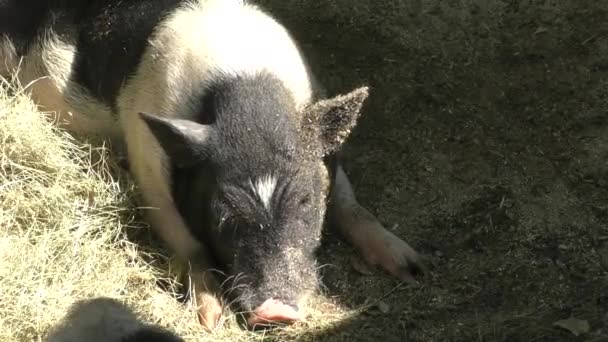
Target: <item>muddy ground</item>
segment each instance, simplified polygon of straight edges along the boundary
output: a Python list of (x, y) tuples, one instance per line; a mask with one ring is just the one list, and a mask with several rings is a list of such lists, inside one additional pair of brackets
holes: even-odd
[[(336, 266), (323, 268), (328, 293), (351, 308), (385, 296), (382, 306), (328, 331), (310, 333), (319, 341), (608, 341), (608, 1), (565, 0), (545, 1), (488, 0), (484, 1), (458, 0), (258, 0), (294, 32), (331, 95), (365, 83), (372, 86), (372, 93), (363, 116), (346, 149), (346, 167), (362, 201), (389, 227), (429, 258), (433, 272), (417, 286), (403, 286), (379, 270), (365, 276), (352, 267), (353, 249), (331, 234), (326, 240), (321, 262)], [(589, 332), (578, 337), (552, 323), (572, 317), (589, 322)]]

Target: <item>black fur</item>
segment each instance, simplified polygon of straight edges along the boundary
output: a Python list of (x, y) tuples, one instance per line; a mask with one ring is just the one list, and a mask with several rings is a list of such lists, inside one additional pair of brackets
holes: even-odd
[(296, 158), (299, 126), (294, 118), (295, 106), (290, 93), (278, 79), (268, 73), (261, 73), (252, 77), (240, 77), (222, 79), (215, 83), (204, 98), (200, 117), (207, 117), (207, 107), (219, 134), (220, 139), (217, 146), (217, 164), (228, 166), (232, 169), (235, 165), (243, 173), (247, 173), (251, 176), (258, 176), (270, 171), (266, 169), (269, 162), (279, 160), (290, 162)]
[(115, 109), (117, 97), (122, 86), (128, 77), (134, 73), (142, 56), (149, 38), (157, 24), (163, 20), (170, 12), (184, 2), (184, 0), (141, 0), (119, 1), (98, 0), (88, 2), (88, 4), (78, 16), (79, 35), (77, 45), (78, 55), (74, 65), (72, 79), (105, 103)]
[(29, 46), (33, 40), (39, 28), (42, 24), (44, 20), (48, 15), (51, 4), (47, 1), (33, 0), (0, 0), (0, 35), (5, 35), (12, 40), (19, 55), (25, 54)]
[[(178, 203), (191, 203), (191, 191), (202, 193), (201, 189), (184, 184), (190, 178), (215, 178), (221, 175), (226, 180), (241, 180), (254, 179), (265, 175), (281, 165), (294, 163), (296, 155), (298, 131), (296, 124), (290, 117), (294, 106), (287, 91), (278, 80), (267, 74), (261, 74), (254, 77), (246, 78), (241, 77), (221, 79), (209, 88), (202, 97), (200, 111), (196, 121), (203, 124), (212, 124), (217, 132), (218, 141), (213, 142), (213, 146), (209, 146), (211, 158), (199, 161), (199, 164), (191, 168), (179, 168), (173, 162), (173, 189), (175, 198)], [(198, 184), (207, 188), (218, 184)], [(185, 204), (177, 206), (186, 212)]]

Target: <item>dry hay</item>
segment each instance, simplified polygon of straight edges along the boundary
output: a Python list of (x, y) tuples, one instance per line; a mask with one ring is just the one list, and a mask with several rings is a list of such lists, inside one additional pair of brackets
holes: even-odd
[[(168, 328), (188, 341), (265, 340), (268, 334), (247, 332), (238, 326), (234, 315), (227, 315), (218, 330), (211, 335), (205, 334), (197, 323), (193, 306), (177, 301), (179, 290), (172, 261), (164, 250), (135, 243), (127, 238), (127, 233), (138, 232), (149, 235), (145, 225), (139, 221), (133, 199), (134, 189), (131, 181), (112, 159), (107, 148), (95, 146), (74, 138), (44, 118), (22, 88), (13, 81), (0, 79), (0, 208), (0, 335), (0, 341), (43, 341), (52, 329), (60, 323), (75, 302), (100, 297), (114, 298), (135, 311), (142, 321)], [(326, 300), (316, 299), (315, 314), (304, 323), (269, 335), (281, 339), (305, 339), (303, 333), (327, 328), (352, 313), (339, 310)]]

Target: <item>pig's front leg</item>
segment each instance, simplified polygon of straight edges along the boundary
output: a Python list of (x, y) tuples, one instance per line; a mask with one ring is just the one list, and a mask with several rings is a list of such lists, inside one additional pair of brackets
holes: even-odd
[(414, 274), (422, 271), (424, 267), (419, 254), (404, 241), (382, 226), (378, 219), (357, 201), (351, 184), (341, 165), (337, 163), (335, 171), (334, 183), (332, 187), (332, 214), (335, 226), (344, 238), (350, 242), (369, 264), (381, 266), (384, 270), (406, 282), (415, 283)]
[(194, 265), (191, 269), (183, 274), (182, 283), (186, 288), (187, 295), (193, 302), (196, 307), (198, 319), (201, 325), (210, 331), (215, 327), (223, 312), (224, 304), (222, 300), (219, 284), (216, 277), (212, 274), (209, 266), (198, 265)]
[(213, 275), (208, 271), (211, 267), (210, 256), (206, 246), (193, 236), (175, 205), (170, 192), (169, 184), (169, 174), (167, 170), (167, 158), (154, 138), (143, 127), (143, 120), (133, 120), (133, 116), (126, 126), (130, 129), (126, 135), (127, 151), (130, 170), (135, 179), (143, 199), (144, 204), (152, 208), (145, 212), (147, 220), (154, 231), (175, 254), (184, 262), (190, 262), (191, 270), (188, 274), (190, 287), (192, 298), (196, 302), (200, 321), (205, 328), (212, 329), (216, 324), (222, 313), (222, 303), (219, 298), (221, 293), (219, 285)]
[(152, 209), (147, 212), (148, 219), (155, 232), (183, 262), (189, 262), (191, 268), (187, 273), (187, 278), (182, 284), (187, 285), (191, 298), (196, 306), (200, 323), (208, 330), (212, 330), (220, 319), (223, 309), (223, 304), (221, 300), (221, 289), (217, 280), (211, 272), (212, 266), (211, 259), (206, 246), (195, 239), (186, 226), (172, 202), (168, 200), (163, 200), (165, 197), (143, 186), (143, 197), (149, 199), (145, 202), (150, 206), (161, 208), (156, 210)]

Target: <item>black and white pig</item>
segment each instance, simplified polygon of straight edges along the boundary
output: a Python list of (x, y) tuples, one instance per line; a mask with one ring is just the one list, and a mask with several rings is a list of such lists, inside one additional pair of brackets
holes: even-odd
[(316, 288), (317, 276), (314, 253), (319, 244), (327, 207), (334, 226), (367, 261), (404, 280), (413, 280), (412, 275), (422, 266), (419, 256), (409, 245), (383, 227), (375, 217), (359, 204), (336, 154), (355, 125), (369, 92), (366, 86), (332, 98), (323, 97), (294, 39), (278, 21), (256, 6), (240, 0), (49, 0), (7, 0), (0, 2), (0, 74), (16, 74), (43, 110), (54, 113), (67, 129), (84, 134), (97, 134), (125, 146), (130, 171), (137, 183), (144, 205), (153, 208), (146, 213), (150, 226), (177, 256), (192, 264), (190, 275), (202, 323), (211, 329), (221, 315), (224, 303), (218, 278), (208, 270), (218, 268), (224, 271), (237, 304), (247, 315), (249, 325), (277, 322), (293, 322), (304, 318), (305, 297)]

